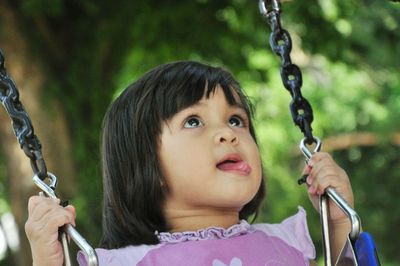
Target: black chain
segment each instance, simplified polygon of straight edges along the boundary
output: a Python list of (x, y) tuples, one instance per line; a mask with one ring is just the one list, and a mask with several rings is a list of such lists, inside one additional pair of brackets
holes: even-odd
[(281, 57), (281, 67), (280, 72), (282, 80), (284, 86), (289, 92), (292, 97), (292, 100), (290, 104), (290, 110), (294, 123), (300, 128), (304, 135), (306, 143), (310, 145), (316, 142), (312, 133), (312, 129), (311, 125), (313, 120), (313, 113), (310, 103), (302, 95), (301, 91), (302, 81), (302, 75), (299, 67), (291, 62), (290, 54), (292, 47), (291, 39), (289, 33), (281, 27), (280, 18), (280, 4), (278, 0), (259, 0), (259, 6), (261, 14), (265, 18), (271, 27), (272, 31), (269, 38), (269, 43), (274, 53)]
[(4, 55), (0, 49), (0, 99), (12, 121), (13, 129), (21, 148), (29, 159), (30, 159), (33, 172), (38, 175), (40, 179), (44, 180), (47, 176), (47, 169), (41, 150), (41, 145), (37, 137), (34, 133), (34, 130), (30, 119), (22, 104), (19, 99), (19, 92), (14, 82), (7, 73), (4, 64)]

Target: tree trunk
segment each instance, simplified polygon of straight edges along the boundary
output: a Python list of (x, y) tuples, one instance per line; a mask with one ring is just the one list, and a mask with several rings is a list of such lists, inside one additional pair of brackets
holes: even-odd
[[(30, 50), (28, 44), (21, 35), (18, 26), (16, 17), (12, 10), (3, 3), (0, 3), (0, 46), (5, 56), (5, 63), (8, 72), (14, 80), (20, 92), (20, 100), (29, 114), (35, 129), (35, 133), (43, 145), (42, 149), (48, 170), (59, 177), (59, 188), (57, 192), (61, 198), (71, 198), (73, 194), (75, 173), (67, 124), (61, 105), (54, 99), (44, 98), (43, 87), (46, 81), (46, 74), (41, 66), (41, 59), (36, 57)], [(8, 184), (7, 190), (12, 211), (18, 224), (20, 239), (20, 250), (18, 254), (14, 254), (15, 265), (32, 265), (30, 248), (24, 232), (24, 224), (27, 218), (27, 203), (30, 196), (38, 192), (31, 179), (33, 175), (28, 158), (20, 148), (12, 129), (9, 119), (5, 111), (0, 111), (0, 137), (1, 151), (4, 155)]]

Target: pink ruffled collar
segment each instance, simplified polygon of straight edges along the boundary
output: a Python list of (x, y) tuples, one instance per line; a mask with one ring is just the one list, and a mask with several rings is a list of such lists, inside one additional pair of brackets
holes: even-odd
[(244, 234), (248, 233), (251, 227), (249, 223), (244, 220), (240, 220), (242, 221), (238, 224), (233, 225), (227, 229), (219, 227), (210, 227), (205, 229), (201, 229), (197, 231), (173, 232), (175, 233), (163, 232), (160, 233), (156, 232), (156, 234), (161, 244), (162, 243), (176, 243), (188, 241), (206, 240), (215, 239), (225, 239)]

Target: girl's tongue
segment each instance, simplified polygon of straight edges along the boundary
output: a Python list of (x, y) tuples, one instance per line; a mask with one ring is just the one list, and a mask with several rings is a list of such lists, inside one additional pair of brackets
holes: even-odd
[(234, 161), (228, 160), (222, 162), (217, 165), (217, 168), (223, 171), (233, 171), (241, 173), (245, 175), (249, 174), (251, 172), (251, 168), (249, 164), (246, 162), (241, 160), (239, 161)]

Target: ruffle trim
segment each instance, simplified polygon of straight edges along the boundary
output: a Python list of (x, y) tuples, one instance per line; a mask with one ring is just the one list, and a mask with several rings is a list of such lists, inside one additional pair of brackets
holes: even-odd
[(251, 227), (249, 223), (245, 220), (241, 220), (241, 222), (232, 226), (227, 229), (219, 227), (210, 227), (205, 229), (201, 229), (197, 231), (176, 232), (172, 233), (166, 232), (156, 233), (160, 243), (178, 243), (188, 241), (208, 240), (213, 239), (225, 239), (244, 234), (248, 233)]

